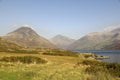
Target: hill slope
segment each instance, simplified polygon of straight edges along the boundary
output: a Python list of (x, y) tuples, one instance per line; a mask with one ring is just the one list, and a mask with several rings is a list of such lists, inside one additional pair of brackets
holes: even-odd
[(21, 49), (22, 47), (14, 43), (1, 38), (0, 36), (0, 51), (8, 51)]
[(2, 38), (15, 42), (16, 43), (17, 43), (22, 46), (27, 47), (35, 47), (33, 48), (38, 47), (53, 48), (55, 47), (53, 44), (46, 39), (38, 35), (32, 28), (24, 26), (22, 26), (22, 27), (14, 31), (9, 33)]
[[(68, 49), (75, 50), (98, 50), (105, 49), (103, 50), (108, 49), (118, 49), (118, 45), (116, 44), (120, 43), (120, 26), (118, 26), (114, 27), (116, 26), (108, 28), (107, 28), (101, 32), (96, 32), (88, 34), (85, 36), (81, 38), (72, 44), (71, 44), (69, 48), (68, 46)], [(116, 45), (117, 48), (115, 48)]]
[(57, 46), (58, 48), (65, 49), (76, 40), (72, 39), (71, 39), (65, 36), (59, 35), (56, 36), (51, 39), (51, 42)]

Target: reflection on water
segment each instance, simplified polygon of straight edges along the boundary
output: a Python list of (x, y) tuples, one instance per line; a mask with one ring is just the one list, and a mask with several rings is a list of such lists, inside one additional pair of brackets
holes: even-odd
[(88, 52), (93, 53), (99, 55), (105, 56), (109, 56), (111, 58), (107, 59), (103, 59), (103, 61), (108, 62), (115, 62), (120, 63), (120, 50), (77, 50), (77, 52)]

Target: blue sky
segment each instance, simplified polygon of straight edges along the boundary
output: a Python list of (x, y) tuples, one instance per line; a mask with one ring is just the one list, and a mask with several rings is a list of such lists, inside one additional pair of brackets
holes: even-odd
[(20, 26), (21, 25), (28, 24), (32, 26), (37, 32), (39, 34), (44, 37), (49, 38), (50, 38), (58, 34), (61, 34), (67, 36), (71, 38), (78, 39), (83, 36), (91, 32), (101, 31), (102, 30), (106, 27), (114, 25), (120, 24), (120, 0), (0, 0), (0, 35), (3, 35), (14, 30)]

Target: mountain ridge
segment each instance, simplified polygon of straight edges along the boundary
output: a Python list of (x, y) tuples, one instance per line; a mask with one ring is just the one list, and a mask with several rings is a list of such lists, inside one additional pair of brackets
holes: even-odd
[[(118, 41), (119, 43), (120, 37), (120, 26), (115, 27), (111, 28), (113, 27), (109, 28), (107, 28), (100, 32), (96, 32), (90, 33), (84, 36), (76, 41), (68, 47), (68, 49), (73, 50), (99, 50), (112, 49), (110, 48), (114, 49), (114, 47), (112, 47), (114, 45), (115, 47), (115, 43), (116, 45)], [(111, 47), (111, 48), (109, 47), (110, 45)], [(118, 49), (118, 46), (117, 47)]]
[(32, 28), (24, 26), (21, 26), (21, 27), (17, 29), (12, 32), (9, 33), (2, 37), (4, 38), (4, 39), (12, 41), (22, 46), (27, 47), (35, 47), (33, 48), (38, 47), (53, 48), (55, 48), (55, 47), (50, 41), (39, 35), (35, 32)]
[(22, 48), (23, 47), (19, 45), (10, 41), (6, 40), (1, 37), (0, 38), (0, 51), (11, 51), (18, 50)]
[(49, 40), (59, 48), (64, 49), (65, 49), (71, 44), (75, 41), (75, 40), (62, 35), (57, 35), (55, 36)]

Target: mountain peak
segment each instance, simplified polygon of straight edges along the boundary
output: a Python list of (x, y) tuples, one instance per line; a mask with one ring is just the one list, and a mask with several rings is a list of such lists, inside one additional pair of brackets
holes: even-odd
[(33, 27), (27, 24), (21, 26), (30, 28)]
[(29, 47), (43, 47), (48, 48), (52, 48), (55, 46), (53, 44), (43, 37), (39, 35), (28, 25), (24, 25), (22, 26), (16, 30), (12, 32), (11, 32), (4, 36), (5, 39), (10, 40), (17, 43), (22, 46)]
[(16, 30), (13, 31), (25, 30), (23, 31), (28, 30), (36, 30), (30, 25), (27, 24), (19, 26)]
[(117, 29), (120, 29), (120, 23), (119, 25), (111, 26), (104, 29), (103, 32), (110, 32)]
[(96, 50), (107, 49), (111, 49), (109, 48), (114, 49), (112, 48), (116, 49), (120, 48), (119, 46), (120, 40), (120, 25), (115, 25), (117, 26), (112, 26), (104, 29), (104, 30), (100, 32), (96, 32), (90, 33), (81, 38), (73, 43), (74, 44), (69, 45), (71, 46), (67, 48), (69, 49), (74, 50)]
[(25, 28), (25, 30), (30, 29), (28, 30), (33, 30), (32, 26), (27, 25), (23, 25), (21, 26), (16, 30), (20, 30), (20, 29), (24, 30)]
[(32, 27), (25, 26), (21, 26), (21, 27), (12, 32), (9, 33), (5, 36), (8, 36), (15, 35), (13, 36), (18, 35), (22, 37), (33, 37), (34, 36), (39, 37), (39, 35), (35, 32), (36, 31), (31, 28)]
[(69, 38), (69, 37), (58, 34), (59, 35), (57, 35), (51, 39), (55, 39), (53, 38), (57, 39), (68, 40), (73, 40), (74, 42), (74, 39)]
[(57, 35), (53, 38), (69, 38), (65, 36), (58, 34), (60, 35)]
[(69, 45), (75, 41), (74, 39), (71, 39), (65, 36), (61, 35), (57, 35), (51, 39), (51, 42), (54, 44), (58, 47), (64, 49), (66, 49), (68, 45)]

